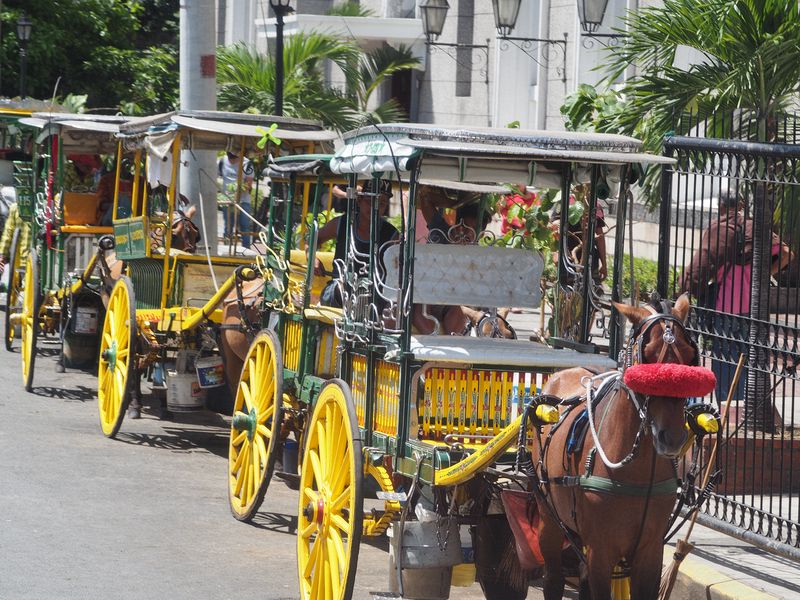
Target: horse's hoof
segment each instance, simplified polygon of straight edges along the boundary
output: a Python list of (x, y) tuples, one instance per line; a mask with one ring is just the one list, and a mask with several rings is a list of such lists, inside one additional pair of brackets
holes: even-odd
[(65, 368), (62, 362), (61, 363), (60, 361), (56, 363), (55, 370), (58, 373), (65, 373)]
[(138, 407), (130, 406), (127, 411), (127, 415), (129, 419), (140, 419), (141, 417), (141, 409)]

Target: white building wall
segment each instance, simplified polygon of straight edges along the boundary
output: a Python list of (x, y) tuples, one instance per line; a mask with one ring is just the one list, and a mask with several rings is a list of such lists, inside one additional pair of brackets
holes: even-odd
[[(340, 18), (337, 24), (310, 15), (324, 15), (336, 2), (332, 0), (293, 0), (298, 15), (287, 18), (286, 36), (298, 31), (328, 31), (337, 35), (354, 35), (366, 49), (386, 42), (410, 45), (424, 58), (413, 105), (417, 107), (416, 120), (425, 123), (504, 127), (517, 120), (522, 128), (561, 130), (564, 122), (560, 109), (567, 94), (575, 91), (580, 83), (597, 84), (604, 74), (594, 68), (604, 62), (608, 52), (601, 43), (582, 37), (575, 0), (523, 0), (513, 37), (549, 39), (560, 43), (548, 45), (520, 40), (503, 41), (497, 38), (491, 0), (451, 0), (443, 32), (436, 44), (426, 47), (419, 17), (418, 0), (361, 0), (360, 5), (371, 12), (367, 37), (361, 37), (360, 29)], [(226, 3), (224, 36), (227, 44), (243, 41), (268, 52), (268, 42), (274, 35), (274, 23), (266, 0), (216, 0)], [(605, 21), (599, 33), (612, 33), (612, 27), (622, 27), (621, 17), (627, 9), (661, 0), (609, 0)], [(342, 78), (334, 67), (327, 71), (332, 83), (342, 85)], [(474, 48), (455, 48), (455, 44), (472, 44)], [(410, 37), (409, 22), (415, 22), (414, 34)]]

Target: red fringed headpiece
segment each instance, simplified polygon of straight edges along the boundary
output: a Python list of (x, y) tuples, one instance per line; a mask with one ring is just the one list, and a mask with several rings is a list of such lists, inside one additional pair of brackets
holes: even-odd
[(682, 398), (705, 396), (715, 389), (716, 378), (713, 372), (705, 367), (693, 366), (670, 363), (633, 364), (624, 371), (624, 382), (632, 391), (646, 395)]

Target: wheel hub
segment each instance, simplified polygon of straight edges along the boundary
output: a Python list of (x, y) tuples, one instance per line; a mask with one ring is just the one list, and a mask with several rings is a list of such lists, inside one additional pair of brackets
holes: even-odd
[(248, 438), (251, 442), (254, 437), (257, 426), (257, 417), (255, 409), (251, 408), (249, 414), (247, 414), (240, 412), (233, 416), (232, 423), (232, 427), (239, 431), (246, 431)]
[(107, 363), (109, 369), (113, 371), (115, 368), (117, 357), (117, 344), (116, 340), (112, 340), (111, 345), (102, 353), (102, 357)]
[(315, 522), (321, 529), (325, 523), (326, 511), (326, 503), (324, 497), (320, 496), (314, 501), (308, 503), (303, 510), (304, 517), (310, 522)]

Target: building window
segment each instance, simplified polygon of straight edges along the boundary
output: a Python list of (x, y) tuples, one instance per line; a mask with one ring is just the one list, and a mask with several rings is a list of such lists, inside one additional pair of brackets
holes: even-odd
[(460, 46), (456, 50), (456, 97), (471, 97), (471, 90), (473, 63), (473, 48), (460, 45), (473, 45), (474, 35), (474, 0), (458, 0), (457, 42)]

